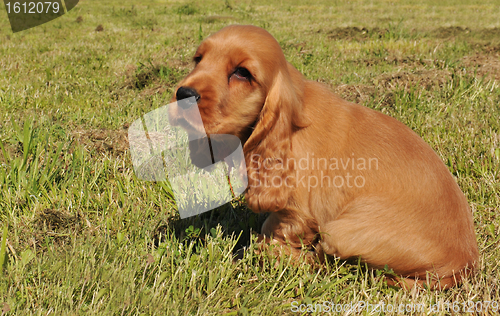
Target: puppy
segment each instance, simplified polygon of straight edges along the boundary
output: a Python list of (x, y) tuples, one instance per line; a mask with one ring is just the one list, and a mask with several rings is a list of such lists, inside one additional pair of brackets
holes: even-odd
[(440, 158), (417, 134), (400, 122), (379, 112), (343, 100), (319, 83), (308, 80), (287, 61), (277, 41), (266, 30), (253, 26), (232, 25), (224, 28), (203, 41), (194, 55), (195, 68), (177, 87), (173, 102), (195, 96), (203, 123), (199, 124), (191, 119), (189, 104), (181, 111), (178, 105), (170, 106), (171, 124), (183, 126), (189, 133), (230, 134), (239, 137), (243, 145), (249, 185), (244, 196), (251, 211), (270, 213), (262, 228), (262, 235), (269, 241), (290, 247), (292, 253), (299, 253), (303, 246), (314, 246), (317, 251), (343, 259), (360, 258), (374, 268), (390, 267), (398, 277), (392, 277), (387, 283), (408, 287), (418, 284), (441, 289), (453, 286), (472, 271), (478, 259), (478, 250), (470, 208), (464, 195)]

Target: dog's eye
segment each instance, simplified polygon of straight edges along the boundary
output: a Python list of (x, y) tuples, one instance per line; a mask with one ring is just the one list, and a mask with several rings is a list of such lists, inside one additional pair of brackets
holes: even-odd
[(194, 60), (195, 64), (197, 64), (202, 60), (202, 56), (201, 55), (193, 57), (193, 62)]
[(252, 78), (251, 74), (247, 69), (242, 67), (237, 67), (234, 73), (234, 75), (239, 79), (244, 79), (249, 80)]

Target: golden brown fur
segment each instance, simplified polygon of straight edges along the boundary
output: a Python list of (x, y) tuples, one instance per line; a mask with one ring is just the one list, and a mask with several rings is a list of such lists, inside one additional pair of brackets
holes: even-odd
[[(200, 46), (195, 55), (196, 67), (178, 86), (194, 88), (201, 97), (198, 103), (204, 126), (196, 126), (190, 122), (189, 114), (181, 114), (175, 106), (170, 109), (172, 123), (184, 126), (190, 133), (231, 134), (238, 136), (244, 145), (249, 184), (245, 197), (253, 212), (271, 212), (262, 229), (262, 234), (280, 244), (287, 244), (298, 250), (303, 245), (314, 245), (326, 254), (346, 259), (359, 256), (375, 269), (387, 266), (404, 279), (392, 278), (391, 283), (406, 282), (400, 286), (411, 286), (416, 282), (421, 285), (430, 276), (429, 286), (436, 288), (451, 287), (472, 270), (478, 259), (478, 251), (470, 208), (464, 195), (439, 157), (420, 137), (402, 123), (379, 112), (343, 100), (319, 83), (305, 79), (286, 59), (277, 41), (265, 30), (252, 26), (229, 26), (207, 38)], [(247, 69), (251, 76), (242, 78), (239, 67)]]

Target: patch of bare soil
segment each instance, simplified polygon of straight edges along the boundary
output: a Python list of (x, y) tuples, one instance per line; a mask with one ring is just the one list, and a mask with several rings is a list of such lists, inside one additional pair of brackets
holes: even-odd
[(46, 244), (49, 238), (51, 243), (61, 246), (70, 243), (72, 235), (81, 232), (83, 227), (82, 222), (82, 218), (78, 215), (72, 215), (64, 211), (53, 209), (46, 209), (34, 215), (35, 216), (30, 226), (30, 227), (21, 228), (21, 231), (25, 231), (28, 240), (25, 240), (30, 246), (41, 249), (45, 248)]
[(123, 88), (141, 91), (142, 94), (151, 95), (157, 93), (163, 93), (169, 88), (175, 86), (180, 79), (187, 73), (190, 63), (178, 60), (174, 60), (167, 63), (157, 63), (153, 62), (149, 64), (142, 64), (138, 66), (129, 65), (125, 73), (126, 78)]
[[(493, 28), (471, 29), (467, 27), (455, 26), (451, 26), (447, 27), (440, 27), (426, 32), (424, 31), (411, 30), (409, 34), (414, 34), (411, 36), (424, 37), (428, 37), (442, 39), (449, 39), (462, 38), (472, 42), (480, 41), (482, 42), (489, 41), (498, 43), (500, 39), (500, 28)], [(326, 32), (329, 39), (344, 40), (361, 40), (382, 38), (391, 32), (389, 29), (376, 27), (372, 28), (360, 27), (339, 27)]]
[(482, 51), (485, 53), (494, 53), (500, 51), (500, 28), (492, 28), (472, 29), (456, 26), (451, 27), (442, 27), (429, 32), (425, 36), (444, 40), (446, 41), (459, 39), (465, 41), (476, 50)]
[(391, 91), (384, 91), (372, 85), (353, 85), (343, 84), (332, 88), (333, 92), (337, 94), (347, 101), (363, 105), (371, 99), (373, 99), (383, 107), (390, 107), (394, 105), (394, 93)]
[(487, 54), (483, 53), (477, 53), (477, 54), (470, 56), (463, 57), (459, 64), (464, 68), (465, 68), (467, 73), (473, 75), (480, 78), (484, 78), (487, 80), (500, 80), (500, 53)]
[(484, 29), (480, 30), (480, 33), (482, 37), (493, 38), (499, 40), (500, 38), (500, 29), (499, 27), (495, 27), (495, 28), (488, 29)]
[[(500, 44), (494, 44), (488, 43), (485, 45), (476, 45), (480, 48), (481, 48), (483, 52), (487, 54), (491, 54), (500, 53)], [(499, 38), (500, 40), (500, 36), (499, 34)]]
[(454, 38), (458, 37), (469, 38), (474, 41), (475, 40), (489, 40), (498, 42), (500, 39), (500, 28), (489, 28), (475, 29), (471, 29), (467, 27), (453, 26), (448, 27), (441, 27), (434, 30), (430, 32), (430, 35), (437, 38)]
[(470, 34), (472, 30), (467, 27), (465, 28), (458, 26), (451, 26), (449, 27), (440, 27), (431, 32), (431, 36), (438, 38), (447, 38), (454, 37), (466, 34)]
[(53, 209), (46, 209), (35, 215), (34, 223), (33, 223), (35, 227), (41, 230), (55, 231), (59, 230), (63, 230), (69, 228), (74, 227), (80, 224), (80, 217), (77, 215), (71, 215), (62, 211), (57, 210)]
[(414, 72), (402, 71), (390, 74), (383, 74), (375, 78), (373, 81), (375, 85), (385, 90), (392, 90), (403, 87), (406, 90), (425, 88), (425, 89), (429, 90), (443, 86), (447, 81), (451, 79), (451, 73), (446, 70), (419, 70)]
[(374, 86), (368, 85), (351, 85), (343, 84), (333, 88), (333, 91), (344, 99), (351, 102), (355, 103), (362, 104), (370, 100), (375, 94), (376, 90)]
[(128, 126), (126, 123), (121, 130), (105, 130), (105, 129), (85, 131), (86, 130), (78, 130), (73, 133), (73, 137), (89, 151), (95, 151), (99, 153), (110, 153), (117, 156), (123, 154), (129, 148), (128, 139)]
[(362, 40), (370, 38), (380, 38), (384, 36), (388, 31), (387, 29), (377, 28), (378, 27), (373, 28), (357, 27), (343, 27), (341, 28), (335, 28), (328, 32), (328, 38), (333, 39), (340, 40), (338, 39), (347, 40), (351, 40), (355, 39), (358, 40)]
[(54, 209), (46, 209), (36, 212), (33, 220), (24, 221), (20, 221), (16, 229), (17, 233), (15, 238), (9, 239), (7, 241), (9, 255), (19, 259), (19, 252), (28, 248), (37, 251), (45, 251), (49, 247), (53, 245), (61, 249), (70, 244), (74, 236), (82, 233), (84, 220), (79, 214), (73, 215), (65, 211)]
[(356, 60), (348, 61), (354, 64), (360, 65), (364, 65), (369, 67), (381, 64), (385, 64), (394, 65), (402, 67), (409, 67), (413, 68), (425, 66), (431, 66), (435, 65), (440, 62), (436, 60), (427, 59), (423, 59), (415, 56), (408, 55), (410, 56), (399, 56), (391, 54), (391, 55), (387, 56), (383, 58), (378, 57), (374, 57)]
[(432, 60), (419, 58), (414, 56), (403, 56), (389, 55), (384, 58), (384, 62), (388, 64), (398, 65), (409, 66), (424, 66), (432, 64)]

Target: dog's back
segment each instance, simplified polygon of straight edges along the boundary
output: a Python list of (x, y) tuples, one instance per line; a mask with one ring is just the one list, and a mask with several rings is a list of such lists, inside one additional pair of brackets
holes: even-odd
[[(395, 119), (373, 110), (343, 100), (331, 93), (323, 85), (307, 81), (304, 96), (304, 109), (313, 124), (297, 133), (295, 143), (298, 148), (293, 152), (301, 158), (309, 152), (315, 152), (314, 158), (318, 167), (311, 171), (303, 171), (324, 180), (321, 188), (311, 188), (309, 198), (318, 193), (322, 198), (313, 199), (305, 207), (320, 224), (318, 230), (322, 237), (322, 245), (325, 252), (342, 258), (359, 257), (374, 267), (381, 268), (387, 265), (397, 274), (425, 280), (427, 271), (442, 279), (441, 287), (449, 286), (460, 279), (462, 274), (472, 268), (478, 259), (478, 251), (470, 208), (464, 195), (448, 170), (437, 154), (418, 136), (409, 128)], [(339, 187), (340, 181), (333, 183), (325, 195), (326, 174), (330, 179), (344, 179), (343, 185)], [(329, 164), (327, 168), (320, 168), (321, 158), (326, 158), (329, 163), (337, 161), (336, 165)], [(322, 147), (314, 142), (335, 145)], [(347, 183), (346, 179), (351, 179), (351, 184)], [(310, 139), (306, 143), (302, 139)]]

